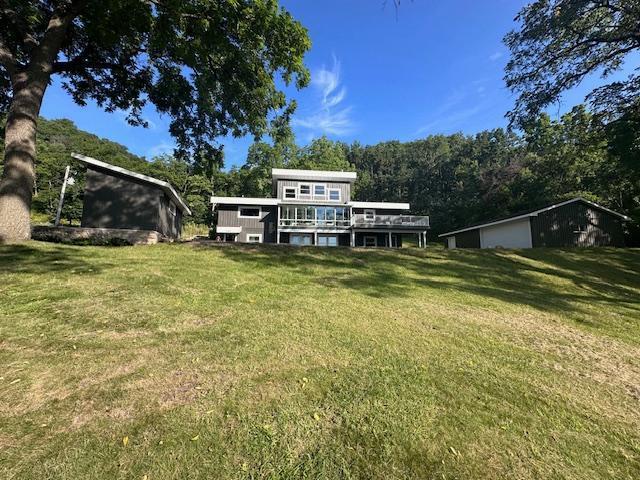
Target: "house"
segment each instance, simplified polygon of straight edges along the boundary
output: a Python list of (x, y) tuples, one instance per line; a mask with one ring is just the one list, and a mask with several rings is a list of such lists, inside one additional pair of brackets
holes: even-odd
[(121, 229), (155, 231), (170, 239), (177, 238), (181, 235), (183, 215), (191, 215), (189, 208), (171, 185), (167, 182), (100, 161), (83, 155), (72, 154), (73, 158), (87, 165), (81, 226), (88, 228)]
[(356, 172), (322, 171), (287, 169), (272, 169), (273, 198), (221, 197), (212, 196), (211, 202), (217, 216), (216, 235), (220, 241), (236, 242), (331, 246), (401, 247), (404, 234), (416, 235), (419, 246), (426, 246), (426, 233), (429, 228), (429, 217), (407, 215), (411, 206), (407, 203), (353, 201), (351, 197), (352, 188), (356, 178)]
[(582, 198), (573, 199), (504, 218), (466, 227), (439, 235), (445, 242), (447, 248), (517, 248), (550, 247), (624, 246), (623, 222), (630, 220), (628, 217)]

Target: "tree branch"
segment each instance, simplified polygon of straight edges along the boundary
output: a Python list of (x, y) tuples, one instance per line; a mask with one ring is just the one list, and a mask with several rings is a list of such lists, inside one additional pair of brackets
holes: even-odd
[(18, 67), (18, 64), (13, 54), (6, 48), (4, 44), (0, 40), (0, 62), (5, 68), (11, 77), (15, 74)]

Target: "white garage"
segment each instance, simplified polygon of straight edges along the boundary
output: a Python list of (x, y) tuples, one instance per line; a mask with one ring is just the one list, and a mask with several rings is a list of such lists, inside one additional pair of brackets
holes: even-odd
[(531, 225), (528, 217), (523, 219), (481, 228), (479, 230), (481, 248), (532, 248), (531, 231)]

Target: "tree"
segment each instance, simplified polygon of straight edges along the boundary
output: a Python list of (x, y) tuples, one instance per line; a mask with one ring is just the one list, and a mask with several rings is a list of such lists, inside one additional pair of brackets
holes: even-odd
[[(521, 23), (520, 29), (507, 34), (504, 40), (511, 51), (511, 59), (506, 68), (505, 80), (508, 87), (518, 95), (514, 109), (507, 114), (511, 124), (521, 127), (534, 120), (545, 107), (558, 101), (562, 93), (578, 84), (587, 76), (598, 71), (605, 77), (620, 69), (626, 57), (640, 48), (640, 0), (538, 0), (522, 8), (515, 20)], [(593, 110), (607, 120), (617, 119), (632, 110), (640, 114), (640, 75), (632, 73), (623, 81), (613, 82), (594, 90), (588, 97)]]
[(353, 170), (352, 166), (346, 158), (347, 146), (341, 143), (332, 141), (325, 136), (315, 139), (308, 145), (299, 149), (297, 157), (289, 166), (289, 168), (307, 169), (314, 170), (325, 170), (346, 171)]
[(202, 156), (219, 159), (221, 147), (215, 140), (221, 136), (251, 134), (258, 137), (268, 130), (269, 124), (290, 116), (294, 106), (274, 84), (279, 75), (286, 85), (294, 81), (299, 89), (309, 82), (309, 74), (301, 61), (310, 44), (306, 30), (273, 0), (3, 0), (0, 14), (0, 110), (7, 111), (4, 166), (0, 187), (0, 240), (20, 240), (30, 238), (29, 213), (35, 179), (36, 131), (39, 109), (52, 76), (62, 77), (64, 88), (80, 106), (92, 99), (108, 111), (126, 110), (130, 124), (146, 125), (141, 113), (145, 103), (152, 103), (159, 112), (171, 118), (170, 133), (176, 138), (178, 157)]

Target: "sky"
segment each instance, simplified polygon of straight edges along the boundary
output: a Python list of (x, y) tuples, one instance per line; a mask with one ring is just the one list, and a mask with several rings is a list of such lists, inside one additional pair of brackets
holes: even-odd
[[(503, 76), (509, 52), (502, 42), (504, 35), (516, 26), (514, 16), (528, 2), (517, 0), (412, 0), (403, 0), (398, 10), (390, 0), (385, 7), (383, 0), (281, 0), (282, 5), (308, 29), (313, 46), (304, 59), (311, 73), (311, 85), (300, 91), (288, 86), (284, 91), (299, 104), (292, 123), (297, 143), (302, 146), (323, 135), (335, 140), (371, 144), (391, 140), (409, 141), (433, 134), (462, 132), (470, 135), (486, 129), (506, 126), (505, 113), (513, 106), (514, 98), (504, 85)], [(76, 106), (57, 80), (47, 90), (41, 113), (46, 118), (70, 118), (79, 128), (124, 145), (134, 153), (148, 158), (173, 151), (174, 143), (168, 132), (169, 118), (160, 116), (150, 105), (143, 111), (150, 128), (132, 127), (125, 122), (125, 112), (106, 113), (93, 103), (84, 107)], [(554, 118), (581, 102), (592, 88), (603, 82), (594, 76), (563, 96), (562, 102), (548, 111)], [(221, 138), (225, 148), (225, 168), (242, 165), (253, 138)]]

